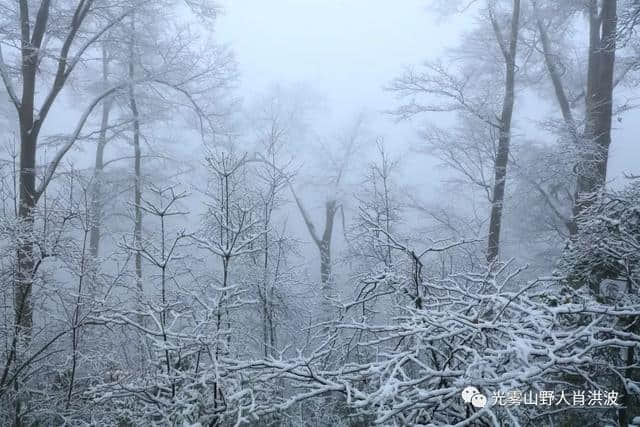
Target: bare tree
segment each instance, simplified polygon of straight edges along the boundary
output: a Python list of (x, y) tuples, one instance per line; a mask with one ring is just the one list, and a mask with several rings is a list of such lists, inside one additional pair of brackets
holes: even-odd
[(329, 174), (326, 187), (327, 196), (324, 202), (324, 223), (321, 233), (317, 229), (312, 217), (302, 199), (289, 180), (289, 187), (309, 234), (319, 253), (321, 293), (323, 299), (322, 308), (324, 321), (328, 320), (331, 312), (329, 300), (334, 297), (334, 287), (332, 273), (332, 241), (338, 213), (344, 208), (344, 200), (340, 199), (343, 185), (352, 162), (359, 147), (364, 118), (360, 115), (343, 134), (338, 137), (339, 153), (333, 153), (331, 148), (327, 148), (327, 156), (324, 160), (327, 164)]
[(503, 105), (500, 120), (500, 125), (493, 186), (491, 212), (489, 228), (487, 260), (492, 263), (498, 257), (500, 245), (500, 235), (502, 223), (503, 209), (505, 198), (505, 188), (507, 177), (507, 169), (509, 157), (509, 147), (511, 139), (511, 125), (514, 105), (515, 93), (516, 58), (518, 38), (520, 26), (520, 0), (514, 0), (512, 11), (509, 36), (505, 39), (490, 6), (489, 11), (494, 32), (504, 58), (506, 66), (505, 71), (505, 89)]
[[(353, 255), (363, 259), (365, 269), (376, 268), (376, 264), (380, 263), (389, 269), (393, 266), (392, 246), (389, 235), (396, 233), (396, 228), (400, 226), (402, 205), (399, 194), (401, 190), (398, 183), (398, 177), (400, 161), (390, 154), (382, 138), (376, 138), (376, 159), (369, 164), (362, 185), (363, 189), (355, 195), (359, 205), (359, 218), (350, 233), (349, 245)], [(375, 227), (380, 228), (384, 232), (370, 232), (370, 224), (375, 224)]]
[[(140, 116), (135, 92), (135, 88), (132, 83), (128, 89), (128, 100), (132, 118), (132, 142), (134, 153), (134, 200), (133, 204), (134, 208), (134, 246), (140, 247), (142, 239), (142, 228), (143, 224), (141, 200), (142, 200), (142, 174), (141, 143), (140, 145), (141, 135)], [(136, 75), (136, 51), (135, 47), (136, 39), (136, 23), (135, 14), (132, 14), (130, 26), (129, 55), (127, 67), (129, 80), (133, 82)], [(143, 296), (142, 253), (139, 251), (135, 251), (135, 263), (136, 285), (139, 300), (142, 300)]]
[(282, 154), (283, 142), (275, 127), (277, 125), (272, 115), (272, 120), (267, 121), (271, 126), (271, 130), (261, 142), (265, 151), (264, 157), (269, 160), (256, 171), (258, 181), (265, 187), (258, 192), (259, 210), (263, 232), (262, 242), (262, 253), (257, 254), (255, 262), (260, 265), (260, 276), (258, 288), (258, 296), (261, 304), (263, 337), (262, 342), (265, 357), (276, 357), (277, 347), (277, 334), (276, 309), (279, 302), (275, 300), (283, 293), (282, 286), (285, 281), (283, 277), (288, 250), (288, 243), (284, 233), (278, 233), (273, 230), (277, 225), (275, 218), (276, 211), (283, 203), (282, 191), (286, 189), (287, 177), (282, 173), (284, 168), (276, 166), (280, 161)]
[[(17, 48), (11, 51), (10, 63), (5, 62), (4, 52), (0, 52), (0, 75), (19, 118), (20, 140), (18, 217), (22, 225), (16, 255), (17, 272), (15, 276), (14, 319), (16, 329), (12, 344), (13, 348), (29, 344), (33, 322), (33, 310), (32, 291), (33, 283), (40, 261), (34, 239), (35, 209), (53, 178), (62, 160), (79, 138), (86, 122), (93, 110), (105, 99), (124, 87), (118, 84), (108, 88), (89, 102), (72, 133), (63, 140), (61, 145), (44, 169), (41, 180), (37, 184), (38, 167), (37, 162), (40, 134), (52, 108), (78, 66), (91, 55), (91, 50), (105, 33), (129, 14), (132, 6), (126, 3), (110, 3), (106, 5), (107, 14), (97, 13), (98, 8), (93, 0), (82, 0), (73, 5), (45, 0), (36, 3), (25, 1), (3, 3), (3, 39)], [(16, 404), (16, 423), (20, 423), (22, 399), (17, 399)], [(9, 365), (14, 362), (19, 350), (13, 350), (8, 361)], [(53, 66), (53, 75), (39, 72)], [(20, 95), (15, 87), (21, 87)], [(20, 84), (15, 84), (16, 77)]]
[[(396, 110), (395, 114), (402, 119), (413, 117), (417, 114), (432, 112), (451, 112), (456, 113), (475, 126), (488, 127), (484, 133), (497, 134), (497, 142), (493, 148), (492, 169), (493, 181), (489, 182), (485, 168), (484, 149), (478, 148), (479, 156), (466, 149), (456, 151), (446, 147), (440, 149), (447, 163), (453, 163), (455, 169), (459, 170), (488, 195), (490, 202), (490, 214), (488, 235), (487, 260), (492, 263), (498, 257), (507, 177), (507, 168), (509, 161), (516, 82), (518, 44), (520, 28), (521, 5), (519, 0), (511, 2), (509, 17), (506, 21), (509, 29), (505, 35), (501, 25), (506, 20), (499, 17), (496, 2), (490, 1), (486, 3), (486, 17), (493, 33), (493, 47), (498, 49), (500, 64), (504, 64), (504, 82), (499, 91), (503, 96), (500, 108), (491, 85), (483, 86), (495, 80), (494, 73), (480, 79), (476, 69), (463, 69), (461, 73), (452, 72), (440, 64), (427, 64), (424, 74), (409, 69), (405, 75), (393, 81), (389, 88), (403, 98), (409, 98), (409, 102)], [(415, 99), (420, 96), (429, 98), (426, 102)], [(476, 85), (471, 84), (473, 80), (479, 80)], [(494, 71), (493, 67), (489, 65), (489, 70)]]
[(221, 307), (217, 314), (217, 326), (219, 330), (225, 325), (227, 332), (231, 327), (231, 319), (223, 307), (231, 285), (232, 262), (241, 257), (257, 252), (261, 249), (255, 246), (256, 241), (263, 235), (264, 230), (259, 227), (260, 222), (254, 213), (256, 202), (246, 193), (247, 189), (245, 177), (247, 161), (245, 156), (238, 156), (232, 153), (220, 152), (214, 152), (206, 159), (212, 175), (210, 195), (211, 201), (207, 203), (209, 217), (205, 222), (203, 230), (199, 236), (193, 237), (199, 245), (221, 261), (222, 267), (222, 278), (219, 282), (222, 293), (220, 300)]
[[(103, 103), (99, 134), (96, 150), (92, 186), (92, 219), (89, 248), (90, 246), (91, 255), (95, 258), (99, 255), (103, 209), (103, 195), (102, 190), (104, 178), (104, 152), (108, 141), (107, 136), (110, 120), (110, 115), (114, 99), (110, 98)], [(109, 65), (110, 61), (108, 49), (103, 42), (102, 49), (102, 78), (103, 86), (107, 87), (109, 83)]]
[[(611, 128), (613, 109), (613, 90), (632, 67), (623, 66), (616, 77), (615, 67), (616, 59), (616, 43), (618, 36), (617, 1), (590, 1), (583, 7), (588, 16), (589, 28), (588, 60), (586, 66), (586, 89), (574, 100), (569, 99), (561, 73), (561, 61), (558, 56), (560, 52), (554, 52), (549, 27), (552, 17), (550, 13), (557, 8), (551, 7), (544, 8), (535, 0), (533, 4), (545, 63), (566, 128), (576, 148), (577, 156), (575, 163), (576, 184), (573, 206), (573, 217), (577, 216), (584, 207), (588, 206), (591, 195), (601, 190), (605, 186), (611, 136)], [(584, 97), (585, 104), (584, 130), (579, 128), (579, 122), (573, 117), (572, 104)], [(577, 232), (575, 220), (567, 223), (570, 234), (574, 236)], [(569, 4), (570, 13), (573, 6)]]
[[(15, 307), (17, 323), (27, 335), (32, 325), (33, 310), (31, 299), (31, 290), (36, 256), (30, 235), (33, 229), (33, 211), (54, 175), (62, 159), (79, 137), (89, 115), (100, 102), (123, 86), (115, 86), (106, 90), (91, 102), (80, 119), (74, 132), (68, 137), (47, 167), (40, 184), (36, 185), (37, 166), (36, 161), (40, 131), (52, 108), (73, 72), (104, 33), (130, 14), (131, 6), (124, 4), (111, 6), (114, 18), (105, 20), (98, 15), (93, 0), (81, 1), (70, 9), (63, 5), (53, 5), (51, 1), (43, 0), (33, 12), (33, 5), (26, 0), (3, 8), (11, 13), (7, 20), (16, 18), (16, 22), (9, 21), (9, 28), (19, 28), (20, 56), (18, 60), (22, 90), (20, 95), (16, 92), (11, 69), (2, 59), (0, 69), (4, 84), (18, 113), (20, 124), (20, 183), (19, 216), (24, 225), (25, 237), (17, 251), (18, 267)], [(48, 58), (52, 58), (56, 69), (49, 91), (40, 106), (36, 97), (36, 87), (40, 81), (46, 85), (46, 80), (37, 72)], [(58, 50), (43, 45), (44, 39), (55, 39), (61, 41)], [(66, 18), (69, 22), (61, 33), (58, 26), (51, 23)]]

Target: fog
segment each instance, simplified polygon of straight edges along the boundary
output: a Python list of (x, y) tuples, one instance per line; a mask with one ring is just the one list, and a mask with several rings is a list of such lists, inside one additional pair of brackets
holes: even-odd
[(587, 426), (640, 427), (640, 111), (638, 107), (640, 68), (640, 8), (636, 0), (401, 0), (0, 0), (0, 425), (15, 426)]

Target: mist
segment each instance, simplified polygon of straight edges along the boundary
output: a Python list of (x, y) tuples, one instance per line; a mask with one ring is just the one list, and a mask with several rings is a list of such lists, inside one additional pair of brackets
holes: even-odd
[(640, 117), (638, 108), (640, 57), (640, 7), (635, 0), (552, 1), (540, 0), (367, 0), (0, 0), (0, 424), (10, 426), (584, 426), (640, 426)]

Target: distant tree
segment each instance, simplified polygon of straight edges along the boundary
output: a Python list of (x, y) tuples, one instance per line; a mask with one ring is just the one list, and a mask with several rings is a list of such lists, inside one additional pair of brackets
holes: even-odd
[[(92, 257), (97, 257), (99, 254), (101, 234), (101, 228), (103, 212), (103, 197), (102, 190), (104, 183), (104, 154), (108, 139), (108, 132), (109, 128), (111, 111), (113, 107), (113, 98), (109, 98), (103, 103), (98, 140), (96, 148), (91, 194), (92, 198), (91, 208), (92, 216), (90, 238), (90, 249)], [(102, 49), (102, 85), (108, 88), (110, 76), (110, 64), (111, 60), (108, 49), (103, 42)]]
[[(514, 0), (506, 10), (497, 7), (505, 2), (487, 1), (483, 10), (483, 18), (491, 28), (492, 40), (487, 42), (486, 36), (480, 36), (480, 42), (484, 48), (489, 47), (496, 57), (489, 60), (498, 60), (503, 69), (496, 68), (494, 63), (464, 64), (458, 73), (438, 64), (427, 64), (425, 72), (410, 71), (392, 82), (390, 89), (409, 102), (396, 110), (395, 114), (401, 118), (409, 118), (418, 114), (432, 112), (455, 112), (466, 124), (465, 134), (458, 139), (469, 145), (468, 134), (479, 136), (480, 146), (473, 148), (455, 148), (441, 143), (443, 139), (437, 135), (433, 143), (437, 151), (447, 162), (487, 193), (490, 202), (487, 259), (491, 263), (498, 257), (509, 159), (516, 83), (518, 44), (520, 30), (521, 5), (519, 0)], [(499, 72), (505, 83), (496, 88), (494, 83)], [(486, 167), (487, 162), (493, 165), (489, 171)], [(509, 29), (505, 32), (503, 28), (505, 21)], [(490, 146), (489, 154), (486, 149), (482, 144)], [(474, 39), (474, 47), (481, 48)], [(501, 102), (496, 93), (503, 95)], [(488, 175), (492, 175), (491, 182)]]
[[(327, 320), (331, 310), (327, 305), (329, 299), (333, 297), (332, 256), (332, 243), (334, 236), (334, 230), (342, 208), (343, 185), (361, 140), (364, 125), (362, 116), (358, 116), (345, 130), (321, 148), (324, 155), (315, 159), (315, 166), (323, 164), (322, 176), (317, 178), (319, 187), (326, 195), (324, 203), (323, 230), (318, 231), (312, 215), (299, 191), (294, 186), (293, 173), (271, 161), (268, 156), (259, 155), (257, 160), (279, 171), (280, 175), (285, 178), (283, 182), (289, 188), (309, 234), (319, 253), (321, 294), (323, 299), (323, 315)], [(281, 88), (276, 88), (261, 104), (258, 120), (261, 124), (258, 128), (258, 133), (261, 139), (275, 145), (291, 146), (295, 139), (306, 137), (304, 130), (311, 106), (298, 98), (293, 97)]]
[(333, 262), (332, 253), (332, 243), (335, 225), (338, 220), (338, 214), (343, 207), (343, 202), (340, 198), (343, 194), (342, 188), (352, 162), (359, 146), (362, 131), (363, 117), (358, 117), (356, 121), (342, 134), (337, 137), (339, 153), (334, 153), (330, 147), (326, 153), (327, 158), (323, 159), (327, 164), (324, 189), (326, 193), (326, 198), (324, 204), (324, 224), (321, 235), (317, 230), (311, 215), (305, 205), (302, 199), (289, 180), (289, 187), (306, 226), (308, 232), (319, 252), (320, 269), (321, 295), (323, 299), (322, 306), (323, 317), (326, 322), (330, 317), (331, 310), (329, 300), (334, 297), (335, 292), (332, 271)]
[[(389, 235), (395, 234), (402, 221), (402, 212), (403, 205), (399, 199), (401, 190), (398, 183), (399, 165), (399, 160), (391, 156), (382, 138), (377, 138), (376, 143), (376, 158), (368, 164), (363, 180), (362, 190), (356, 193), (355, 197), (358, 202), (359, 216), (349, 233), (349, 251), (362, 262), (365, 269), (383, 267), (390, 268), (393, 264), (393, 248)], [(372, 226), (383, 231), (371, 231)]]

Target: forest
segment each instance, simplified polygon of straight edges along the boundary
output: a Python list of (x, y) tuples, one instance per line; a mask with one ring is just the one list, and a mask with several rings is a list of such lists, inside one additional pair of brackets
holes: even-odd
[(345, 426), (475, 426), (640, 427), (640, 0), (77, 0), (0, 0), (0, 425), (16, 427), (67, 426)]

